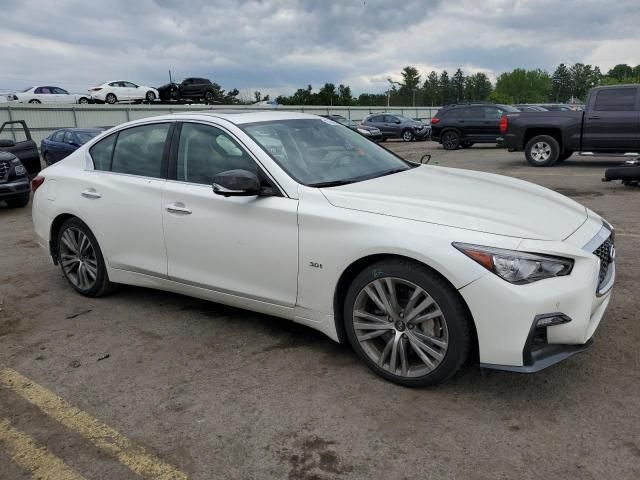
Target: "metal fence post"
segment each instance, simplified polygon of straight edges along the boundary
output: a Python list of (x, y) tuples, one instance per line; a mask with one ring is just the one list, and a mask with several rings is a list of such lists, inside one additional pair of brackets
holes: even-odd
[(74, 122), (74, 127), (78, 128), (78, 121), (77, 117), (76, 108), (74, 107), (72, 107), (72, 110)]
[[(13, 118), (10, 105), (7, 105), (9, 121), (13, 121)], [(12, 124), (11, 131), (14, 142), (17, 140), (16, 137), (15, 131)]]
[(125, 111), (126, 111), (126, 121), (129, 122), (130, 120), (130, 107), (127, 107)]

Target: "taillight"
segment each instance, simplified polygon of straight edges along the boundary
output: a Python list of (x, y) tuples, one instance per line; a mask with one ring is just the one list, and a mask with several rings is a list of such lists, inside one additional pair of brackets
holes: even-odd
[(440, 122), (440, 119), (437, 117), (433, 117), (431, 120), (431, 125), (434, 125)]
[(46, 178), (41, 176), (37, 176), (31, 180), (31, 188), (33, 193), (35, 193), (38, 188), (44, 183), (45, 179)]
[(508, 117), (503, 115), (500, 120), (499, 125), (500, 132), (501, 134), (505, 134), (507, 132), (508, 126)]

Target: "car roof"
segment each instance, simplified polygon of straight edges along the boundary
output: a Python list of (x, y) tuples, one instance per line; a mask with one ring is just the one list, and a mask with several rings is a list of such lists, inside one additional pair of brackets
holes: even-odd
[(236, 125), (259, 122), (265, 122), (283, 120), (312, 119), (318, 119), (319, 116), (303, 113), (284, 111), (256, 111), (240, 112), (236, 111), (213, 110), (209, 111), (193, 112), (177, 113), (168, 118), (200, 119), (208, 117), (211, 118), (220, 118), (228, 121)]

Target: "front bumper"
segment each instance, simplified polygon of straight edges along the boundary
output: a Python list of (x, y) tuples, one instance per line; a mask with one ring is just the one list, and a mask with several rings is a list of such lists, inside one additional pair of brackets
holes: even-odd
[(9, 199), (18, 198), (30, 193), (30, 184), (28, 179), (22, 179), (9, 183), (0, 183), (0, 200), (5, 200)]
[[(514, 285), (489, 272), (479, 279), (459, 290), (474, 317), (478, 338), (481, 367), (527, 373), (538, 371), (565, 359), (588, 348), (592, 343), (591, 339), (603, 316), (611, 298), (611, 288), (615, 279), (615, 262), (611, 261), (606, 280), (602, 281), (600, 274), (601, 261), (593, 252), (587, 242), (576, 244), (583, 241), (586, 229), (593, 238), (593, 220), (564, 241), (554, 242), (524, 240), (518, 250), (559, 255), (573, 258), (575, 263), (571, 275), (548, 279), (524, 285)], [(566, 323), (544, 327), (536, 327), (537, 319), (553, 313), (563, 314), (571, 320)]]

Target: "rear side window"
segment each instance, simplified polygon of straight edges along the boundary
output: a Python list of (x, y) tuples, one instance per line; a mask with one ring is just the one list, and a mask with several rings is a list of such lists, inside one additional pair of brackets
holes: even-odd
[(612, 88), (608, 89), (604, 89), (597, 92), (595, 107), (595, 111), (631, 111), (635, 110), (635, 101), (637, 89), (635, 88)]
[(63, 131), (59, 131), (55, 133), (54, 134), (52, 137), (52, 141), (57, 142), (62, 142), (65, 132)]
[(113, 155), (111, 170), (112, 172), (158, 178), (163, 178), (162, 169), (162, 162), (165, 143), (170, 126), (169, 123), (145, 125), (124, 130), (119, 132)]
[(94, 170), (106, 171), (110, 171), (111, 167), (111, 159), (112, 159), (115, 142), (118, 134), (116, 133), (100, 141), (91, 147), (89, 150), (94, 166)]

